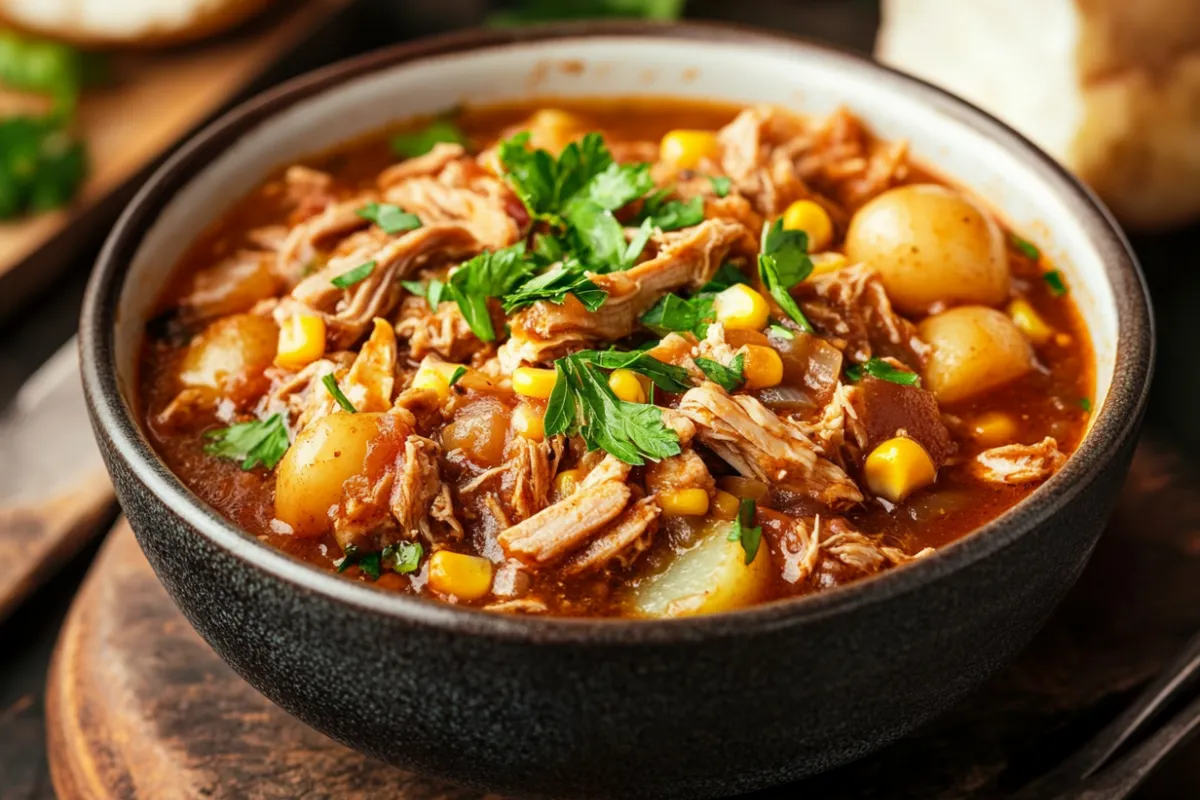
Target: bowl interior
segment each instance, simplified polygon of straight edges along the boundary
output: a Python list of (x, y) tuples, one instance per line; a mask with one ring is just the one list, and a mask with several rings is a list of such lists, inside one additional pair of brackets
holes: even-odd
[[(515, 34), (528, 41), (505, 41), (506, 34), (478, 34), (381, 54), (351, 67), (335, 66), (269, 96), (229, 125), (237, 135), (213, 156), (194, 145), (175, 158), (188, 177), (161, 206), (136, 247), (118, 294), (114, 328), (93, 334), (110, 340), (118, 385), (127, 409), (135, 408), (136, 366), (145, 324), (174, 266), (197, 235), (276, 167), (410, 117), (440, 112), (462, 103), (484, 104), (544, 97), (676, 97), (742, 103), (772, 102), (805, 114), (821, 115), (845, 104), (883, 138), (909, 140), (913, 156), (950, 181), (973, 190), (1022, 235), (1046, 252), (1064, 274), (1092, 335), (1096, 365), (1091, 427), (1108, 418), (1104, 437), (1087, 436), (1079, 452), (1089, 451), (1083, 470), (1067, 468), (1033, 496), (1043, 496), (1094, 468), (1107, 447), (1137, 419), (1148, 373), (1148, 363), (1129, 368), (1130, 355), (1147, 360), (1151, 349), (1143, 287), (1119, 233), (1094, 201), (1050, 161), (1012, 131), (944, 93), (840, 51), (771, 36), (717, 28), (680, 27), (546, 37), (541, 34)], [(1121, 363), (1117, 385), (1126, 401), (1103, 413)], [(91, 301), (107, 302), (100, 291)], [(92, 346), (84, 336), (85, 358)]]

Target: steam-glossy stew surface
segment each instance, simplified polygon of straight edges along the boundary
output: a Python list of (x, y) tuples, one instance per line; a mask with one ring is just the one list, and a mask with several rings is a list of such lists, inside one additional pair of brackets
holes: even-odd
[(1093, 383), (1090, 344), (1064, 278), (1032, 244), (1003, 228), (982, 199), (943, 184), (910, 162), (904, 142), (877, 141), (849, 111), (809, 120), (777, 108), (634, 102), (556, 103), (473, 110), (391, 131), (278, 171), (209, 228), (189, 250), (147, 333), (140, 380), (146, 426), (164, 459), (200, 497), (262, 540), (319, 566), (387, 589), (513, 613), (652, 617), (709, 613), (840, 585), (921, 559), (1019, 502), (1062, 466), (1086, 429)]

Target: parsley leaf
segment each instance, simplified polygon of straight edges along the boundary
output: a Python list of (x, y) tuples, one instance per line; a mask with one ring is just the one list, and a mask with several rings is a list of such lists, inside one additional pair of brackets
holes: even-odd
[(381, 572), (381, 551), (371, 551), (363, 552), (354, 545), (349, 545), (343, 550), (344, 556), (337, 564), (336, 571), (340, 573), (345, 572), (350, 566), (357, 565), (362, 572), (373, 580), (377, 580)]
[(374, 223), (384, 230), (389, 235), (415, 229), (421, 227), (421, 223), (417, 215), (406, 212), (398, 206), (388, 203), (381, 203), (372, 202), (357, 210), (357, 215)]
[(573, 354), (576, 359), (607, 369), (628, 369), (643, 375), (650, 379), (664, 391), (679, 393), (687, 391), (691, 386), (688, 373), (685, 368), (660, 361), (642, 350), (623, 352), (612, 350), (603, 351), (585, 350)]
[(1043, 274), (1043, 278), (1053, 296), (1058, 297), (1064, 296), (1069, 292), (1060, 270), (1052, 270)]
[(660, 408), (648, 404), (627, 402), (617, 398), (596, 366), (581, 359), (576, 354), (556, 360), (557, 381), (549, 399), (545, 419), (545, 430), (549, 434), (581, 435), (590, 450), (601, 449), (630, 464), (641, 465), (647, 459), (655, 461), (681, 452), (678, 436), (664, 424)]
[(740, 284), (749, 285), (748, 279), (742, 274), (740, 270), (731, 264), (727, 262), (722, 264), (712, 278), (699, 290), (699, 294), (716, 294), (734, 285)]
[(364, 263), (335, 277), (331, 280), (331, 284), (337, 288), (346, 289), (362, 281), (372, 274), (376, 266), (376, 262), (372, 260)]
[(723, 198), (727, 196), (731, 189), (731, 179), (726, 176), (708, 176), (712, 186), (713, 190), (717, 197)]
[(700, 295), (689, 300), (668, 292), (640, 317), (640, 322), (657, 335), (662, 336), (672, 332), (690, 332), (701, 338), (706, 337), (708, 327), (715, 319), (711, 295)]
[(467, 369), (462, 365), (456, 367), (450, 376), (448, 382), (448, 386), (453, 386), (467, 373)]
[(804, 280), (811, 274), (813, 267), (812, 262), (807, 253), (807, 236), (803, 231), (784, 229), (782, 219), (777, 219), (774, 224), (764, 223), (760, 253), (758, 259), (760, 280), (782, 310), (805, 332), (810, 333), (814, 330), (790, 293), (790, 289)]
[(402, 541), (385, 547), (381, 553), (383, 565), (400, 574), (406, 574), (414, 572), (419, 568), (423, 553), (423, 548), (419, 541)]
[(704, 221), (704, 207), (703, 198), (697, 195), (689, 201), (667, 200), (671, 189), (662, 189), (649, 196), (642, 207), (641, 218), (649, 221), (654, 226), (666, 232), (696, 225)]
[(242, 470), (249, 470), (260, 464), (272, 470), (282, 458), (290, 444), (287, 428), (282, 415), (277, 413), (264, 420), (256, 420), (235, 424), (230, 427), (207, 432), (204, 438), (212, 440), (204, 449), (205, 453), (219, 457), (242, 461), (241, 466)]
[(503, 307), (506, 314), (539, 301), (546, 301), (559, 305), (564, 302), (568, 294), (573, 294), (584, 306), (588, 311), (596, 311), (607, 297), (607, 292), (600, 288), (579, 269), (574, 269), (564, 265), (556, 265), (545, 272), (525, 282), (514, 291), (503, 298)]
[(87, 173), (87, 159), (83, 144), (71, 138), (65, 130), (63, 121), (55, 117), (37, 118), (18, 116), (0, 120), (0, 219), (12, 218), (27, 212), (40, 212), (66, 205)]
[(751, 564), (756, 556), (761, 544), (762, 531), (761, 527), (752, 525), (756, 511), (755, 500), (751, 498), (744, 498), (740, 501), (738, 514), (734, 521), (727, 538), (730, 541), (739, 541), (743, 549), (746, 565)]
[(902, 385), (920, 387), (920, 377), (917, 373), (896, 367), (887, 361), (879, 358), (872, 358), (862, 364), (852, 365), (846, 369), (846, 374), (849, 379), (856, 382), (862, 379), (866, 375), (879, 379)]
[(786, 340), (792, 340), (795, 338), (795, 334), (789, 329), (779, 324), (771, 324), (768, 329), (770, 333)]
[(732, 359), (729, 366), (725, 366), (714, 360), (702, 357), (694, 358), (696, 364), (708, 379), (719, 385), (728, 392), (732, 392), (739, 388), (745, 381), (744, 374), (744, 355), (740, 354)]
[(1040, 250), (1032, 243), (1014, 234), (1010, 234), (1010, 240), (1014, 248), (1030, 259), (1036, 261), (1040, 259)]
[(424, 284), (418, 281), (400, 281), (401, 285), (412, 294), (426, 298), (431, 310), (436, 312), (446, 290), (446, 284), (435, 278)]
[(1093, 409), (1093, 405), (1091, 399), (1086, 397), (1084, 397), (1079, 399), (1079, 404), (1082, 409), (1087, 413), (1091, 413)]
[(426, 154), (438, 143), (453, 143), (466, 144), (466, 136), (451, 119), (439, 118), (429, 123), (425, 128), (415, 131), (396, 134), (390, 138), (391, 149), (398, 156), (409, 158)]
[(335, 378), (332, 373), (328, 373), (322, 377), (322, 382), (329, 393), (343, 410), (348, 413), (357, 413), (356, 409), (341, 390)]
[(451, 274), (447, 290), (451, 298), (457, 302), (465, 320), (472, 331), (481, 341), (489, 342), (495, 340), (496, 336), (488, 303), (488, 298), (502, 298), (509, 293), (529, 275), (533, 268), (531, 263), (526, 259), (524, 242), (495, 251), (486, 251), (466, 262)]

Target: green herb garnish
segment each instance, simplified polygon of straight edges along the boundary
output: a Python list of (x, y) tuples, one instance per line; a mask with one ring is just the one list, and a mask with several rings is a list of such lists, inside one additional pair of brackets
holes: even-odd
[(260, 464), (268, 469), (274, 469), (290, 445), (287, 428), (282, 415), (277, 413), (264, 420), (256, 420), (235, 424), (226, 428), (207, 432), (204, 436), (212, 441), (203, 448), (206, 454), (241, 461), (242, 470), (249, 470)]
[(336, 287), (342, 289), (346, 289), (362, 281), (372, 274), (376, 266), (376, 261), (368, 261), (354, 268), (331, 279), (331, 284)]
[(445, 292), (446, 284), (439, 279), (432, 279), (426, 284), (416, 281), (401, 281), (401, 285), (412, 294), (426, 298), (431, 310), (436, 312)]
[(736, 284), (749, 285), (749, 281), (741, 271), (728, 262), (722, 264), (712, 278), (699, 290), (698, 294), (716, 294)]
[(1068, 290), (1061, 272), (1057, 270), (1052, 270), (1047, 272), (1043, 273), (1043, 279), (1047, 285), (1052, 295), (1056, 297), (1061, 297), (1067, 294)]
[(691, 386), (688, 373), (685, 368), (670, 364), (656, 359), (643, 350), (621, 352), (614, 350), (601, 351), (585, 350), (573, 354), (577, 360), (598, 366), (604, 369), (628, 369), (643, 375), (665, 391), (676, 393), (687, 391)]
[(719, 385), (728, 392), (732, 392), (739, 388), (745, 382), (744, 375), (744, 355), (740, 354), (731, 359), (729, 366), (725, 366), (714, 360), (702, 357), (694, 358), (696, 364), (708, 379)]
[(799, 284), (811, 274), (813, 266), (807, 252), (807, 235), (802, 231), (785, 229), (780, 218), (773, 223), (764, 223), (760, 252), (758, 260), (760, 278), (764, 286), (782, 309), (804, 332), (810, 333), (814, 330), (790, 293), (791, 288)]
[(1010, 234), (1010, 240), (1014, 248), (1030, 259), (1036, 261), (1040, 259), (1040, 250), (1032, 243), (1014, 234)]
[(438, 143), (453, 143), (466, 144), (466, 136), (452, 120), (445, 118), (440, 118), (431, 122), (421, 130), (393, 135), (390, 140), (391, 149), (398, 156), (409, 158), (426, 154)]
[(691, 332), (699, 338), (705, 338), (709, 326), (715, 319), (711, 295), (699, 295), (690, 299), (685, 299), (673, 293), (667, 293), (640, 317), (640, 322), (657, 335), (662, 336), (672, 332)]
[(513, 9), (491, 15), (487, 20), (488, 24), (501, 27), (553, 20), (625, 17), (668, 20), (677, 19), (681, 16), (686, 0), (573, 0), (569, 4), (558, 0), (521, 0)]
[(466, 374), (467, 370), (465, 367), (460, 365), (455, 368), (448, 381), (448, 386), (453, 386)]
[(524, 242), (515, 245), (495, 251), (486, 251), (466, 262), (451, 274), (447, 291), (450, 297), (457, 302), (465, 320), (476, 337), (485, 342), (494, 341), (496, 337), (488, 302), (489, 298), (504, 298), (529, 277), (534, 265), (526, 259)]
[(377, 580), (381, 573), (382, 555), (380, 551), (373, 551), (361, 552), (359, 548), (353, 545), (349, 545), (343, 551), (344, 555), (340, 562), (338, 562), (336, 570), (339, 573), (345, 572), (350, 566), (355, 565), (366, 575), (373, 580)]
[(411, 230), (421, 227), (421, 222), (416, 215), (406, 212), (398, 206), (388, 203), (378, 203), (372, 202), (357, 210), (357, 215), (372, 222), (377, 225), (389, 235)]
[(385, 547), (382, 552), (382, 559), (383, 565), (400, 574), (406, 574), (414, 572), (419, 568), (423, 553), (423, 548), (419, 541), (403, 541)]
[(1090, 399), (1085, 397), (1079, 399), (1079, 404), (1082, 409), (1087, 413), (1091, 413), (1093, 409), (1093, 405)]
[(752, 526), (756, 511), (755, 500), (751, 498), (742, 498), (739, 504), (739, 510), (727, 537), (729, 541), (740, 541), (745, 557), (744, 562), (747, 566), (752, 563), (756, 556), (761, 544), (762, 530), (760, 526)]
[(665, 231), (675, 230), (696, 225), (704, 221), (704, 206), (702, 197), (697, 196), (686, 202), (678, 200), (668, 200), (671, 189), (662, 189), (646, 197), (640, 217), (655, 227)]
[(792, 340), (795, 338), (795, 334), (789, 329), (781, 325), (772, 323), (774, 324), (769, 325), (768, 330), (770, 333), (786, 340)]
[(564, 302), (567, 295), (572, 294), (590, 311), (595, 311), (601, 306), (607, 297), (607, 292), (597, 286), (576, 264), (575, 268), (563, 264), (557, 265), (520, 285), (516, 290), (503, 298), (503, 306), (506, 314), (539, 301), (545, 301), (560, 305)]
[(664, 424), (661, 409), (649, 404), (625, 402), (616, 397), (596, 365), (589, 363), (575, 354), (555, 361), (557, 380), (548, 402), (545, 418), (545, 431), (551, 435), (581, 435), (590, 450), (601, 449), (630, 464), (641, 465), (648, 459), (655, 461), (681, 452), (678, 436)]
[(717, 196), (723, 198), (727, 196), (731, 189), (731, 178), (724, 176), (708, 176), (714, 192)]
[(887, 361), (879, 358), (872, 358), (861, 364), (852, 365), (846, 369), (846, 374), (849, 379), (856, 382), (862, 379), (866, 375), (879, 379), (902, 385), (920, 387), (920, 377), (917, 373), (898, 368)]
[(344, 411), (352, 414), (357, 413), (356, 409), (350, 401), (345, 396), (332, 373), (328, 373), (322, 377), (322, 383), (330, 394)]

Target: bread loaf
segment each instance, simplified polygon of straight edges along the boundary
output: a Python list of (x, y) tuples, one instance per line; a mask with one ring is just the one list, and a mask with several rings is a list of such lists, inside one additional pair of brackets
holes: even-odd
[(1144, 229), (1178, 225), (1200, 217), (1200, 3), (1195, 0), (883, 0), (883, 22), (875, 50), (880, 61), (941, 86), (982, 107), (1028, 136), (1090, 184), (1128, 227)]
[(240, 23), (266, 6), (272, 0), (0, 0), (0, 20), (15, 27), (52, 38), (84, 46), (162, 46), (199, 39)]

